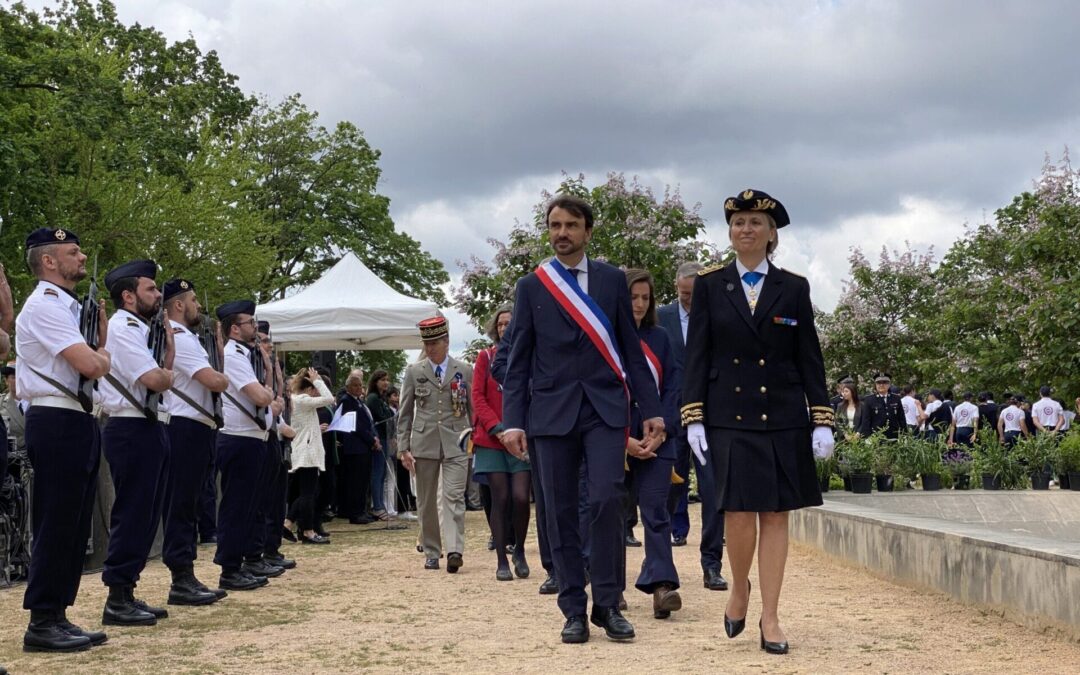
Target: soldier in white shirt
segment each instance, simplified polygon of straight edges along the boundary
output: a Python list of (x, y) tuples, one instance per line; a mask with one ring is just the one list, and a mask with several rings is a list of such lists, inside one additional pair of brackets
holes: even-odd
[(100, 432), (88, 400), (84, 407), (77, 394), (81, 378), (98, 379), (110, 371), (111, 359), (106, 347), (108, 333), (103, 300), (99, 307), (99, 348), (92, 350), (79, 330), (80, 303), (73, 290), (86, 275), (85, 260), (75, 233), (63, 229), (41, 228), (30, 233), (25, 244), (30, 271), (38, 281), (16, 320), (16, 388), (20, 397), (31, 404), (25, 415), (27, 453), (36, 475), (31, 513), (33, 545), (23, 607), (30, 611), (30, 623), (24, 635), (24, 651), (75, 652), (106, 642), (106, 633), (85, 631), (67, 620), (66, 608), (74, 604), (78, 591), (95, 502), (100, 453)]
[(1041, 431), (1055, 433), (1064, 423), (1063, 407), (1050, 397), (1051, 388), (1045, 385), (1040, 388), (1041, 399), (1032, 406), (1032, 416), (1036, 428)]
[(169, 415), (168, 436), (172, 451), (164, 513), (164, 533), (162, 559), (172, 575), (168, 604), (198, 606), (210, 604), (225, 596), (225, 590), (211, 590), (194, 576), (193, 562), (197, 557), (197, 534), (198, 498), (212, 459), (216, 425), (214, 395), (225, 390), (229, 382), (224, 374), (212, 368), (207, 354), (196, 331), (201, 325), (201, 308), (192, 281), (176, 278), (163, 284), (163, 297), (175, 346), (173, 387), (164, 394), (164, 403)]
[(102, 444), (115, 490), (115, 496), (110, 517), (110, 533), (102, 580), (110, 591), (102, 614), (105, 625), (152, 625), (169, 614), (164, 608), (150, 606), (134, 597), (134, 590), (148, 558), (162, 513), (169, 460), (169, 446), (164, 423), (168, 419), (158, 407), (154, 392), (166, 391), (173, 383), (172, 366), (174, 348), (170, 330), (165, 330), (165, 351), (162, 363), (156, 361), (149, 345), (151, 329), (149, 322), (161, 308), (161, 293), (155, 282), (157, 265), (151, 260), (135, 260), (122, 265), (106, 274), (105, 285), (117, 310), (110, 319), (108, 331), (112, 356), (112, 370), (99, 385), (102, 408), (109, 417), (102, 434)]
[(971, 447), (977, 439), (977, 430), (979, 418), (978, 408), (972, 401), (975, 395), (971, 392), (966, 392), (963, 396), (963, 402), (955, 407), (949, 436), (949, 445), (956, 443)]
[(1030, 435), (1025, 419), (1025, 413), (1019, 406), (1016, 398), (1011, 396), (1006, 399), (1008, 406), (1000, 412), (998, 422), (998, 433), (1001, 441), (1009, 450), (1015, 445), (1021, 434), (1025, 436)]
[(244, 551), (248, 544), (257, 509), (257, 502), (266, 464), (268, 430), (270, 426), (270, 407), (276, 402), (270, 385), (273, 374), (272, 365), (264, 354), (254, 350), (254, 358), (262, 358), (264, 378), (260, 381), (256, 376), (252, 359), (256, 337), (255, 302), (248, 300), (228, 302), (218, 307), (216, 313), (221, 323), (221, 332), (228, 340), (224, 347), (225, 374), (229, 382), (223, 398), (224, 427), (216, 437), (217, 465), (220, 472), (221, 494), (218, 515), (217, 549), (214, 561), (222, 570), (218, 586), (228, 590), (253, 590), (268, 584), (267, 575), (254, 573), (263, 571), (260, 565), (244, 565)]

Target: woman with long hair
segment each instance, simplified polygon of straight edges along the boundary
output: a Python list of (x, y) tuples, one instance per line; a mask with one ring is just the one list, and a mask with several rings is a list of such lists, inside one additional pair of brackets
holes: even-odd
[(791, 222), (781, 202), (761, 191), (746, 190), (724, 201), (729, 238), (736, 260), (700, 271), (695, 286), (690, 314), (684, 380), (682, 418), (692, 450), (712, 465), (720, 510), (725, 513), (725, 536), (733, 577), (724, 619), (725, 633), (732, 639), (744, 629), (751, 599), (749, 574), (756, 548), (761, 599), (760, 648), (771, 654), (787, 654), (789, 644), (780, 623), (778, 608), (788, 550), (789, 510), (822, 504), (814, 459), (832, 454), (834, 413), (829, 401), (822, 355), (807, 280), (770, 263), (778, 242), (778, 230)]
[(847, 435), (854, 434), (860, 427), (862, 415), (861, 402), (855, 385), (849, 382), (845, 382), (841, 385), (841, 399), (837, 404), (835, 410), (835, 424), (838, 432)]
[[(495, 355), (496, 347), (508, 328), (513, 312), (513, 305), (505, 304), (497, 309), (488, 323), (487, 334), (494, 344), (478, 354), (474, 368), (472, 403), (474, 413), (472, 438), (474, 446), (474, 474), (486, 479), (491, 492), (490, 527), (493, 535), (497, 560), (496, 580), (511, 581), (515, 574), (520, 578), (528, 578), (530, 570), (525, 558), (524, 541), (527, 533), (530, 513), (531, 467), (527, 462), (517, 459), (506, 450), (500, 439), (504, 430), (502, 419), (502, 389), (490, 373), (491, 362)], [(513, 573), (507, 560), (507, 544), (513, 544)], [(513, 532), (513, 542), (507, 542), (507, 532)], [(510, 523), (506, 523), (508, 512), (512, 514)]]
[(315, 531), (318, 527), (315, 510), (315, 498), (320, 473), (325, 471), (325, 452), (317, 409), (334, 403), (334, 396), (314, 368), (303, 368), (291, 380), (291, 425), (296, 433), (292, 441), (292, 455), (290, 472), (298, 486), (298, 495), (291, 505), (284, 526), (291, 535), (294, 522), (299, 526), (299, 541), (306, 544), (328, 544), (331, 540)]
[[(371, 412), (380, 444), (380, 449), (373, 449), (371, 483), (372, 515), (384, 521), (389, 517), (385, 497), (385, 483), (388, 472), (387, 465), (387, 451), (389, 447), (388, 425), (395, 415), (386, 400), (386, 394), (390, 385), (389, 375), (386, 370), (379, 369), (374, 371), (369, 378), (365, 403)], [(396, 512), (391, 503), (390, 508)]]

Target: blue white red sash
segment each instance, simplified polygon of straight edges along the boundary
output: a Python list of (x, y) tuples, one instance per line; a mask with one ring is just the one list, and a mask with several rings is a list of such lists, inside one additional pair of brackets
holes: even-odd
[(614, 330), (608, 318), (597, 304), (581, 288), (577, 281), (564, 266), (553, 259), (539, 266), (536, 271), (537, 276), (541, 282), (559, 304), (585, 333), (625, 387), (626, 377), (621, 357), (616, 346)]
[(649, 346), (644, 339), (640, 340), (642, 350), (649, 368), (657, 387), (658, 393), (663, 397), (663, 369), (661, 361)]

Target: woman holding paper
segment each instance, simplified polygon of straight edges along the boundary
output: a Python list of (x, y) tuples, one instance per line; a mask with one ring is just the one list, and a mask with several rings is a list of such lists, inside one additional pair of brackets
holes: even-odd
[(293, 377), (291, 383), (292, 426), (295, 432), (292, 444), (292, 464), (290, 472), (297, 483), (299, 494), (292, 504), (284, 524), (290, 538), (294, 521), (299, 524), (299, 539), (304, 544), (329, 544), (330, 540), (316, 532), (315, 508), (315, 496), (320, 472), (325, 471), (325, 454), (317, 409), (334, 403), (334, 397), (314, 368), (304, 368)]
[(778, 605), (788, 550), (788, 511), (823, 503), (815, 469), (814, 455), (829, 456), (833, 447), (833, 417), (807, 280), (773, 265), (770, 260), (778, 244), (778, 230), (791, 222), (782, 204), (762, 191), (746, 190), (724, 202), (734, 262), (701, 270), (695, 284), (689, 322), (681, 414), (689, 444), (702, 463), (712, 465), (719, 510), (724, 511), (727, 548), (733, 577), (724, 619), (725, 633), (732, 639), (744, 629), (750, 601), (749, 571), (757, 548), (761, 607), (759, 624), (761, 649), (773, 654), (787, 654), (789, 645), (779, 622)]

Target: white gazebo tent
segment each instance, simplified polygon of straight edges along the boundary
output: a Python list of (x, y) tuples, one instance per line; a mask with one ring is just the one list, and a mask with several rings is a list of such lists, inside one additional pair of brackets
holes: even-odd
[(434, 303), (405, 296), (391, 288), (361, 262), (353, 253), (348, 252), (319, 279), (295, 295), (257, 307), (257, 319), (270, 322), (272, 339), (278, 349), (285, 351), (330, 351), (415, 349), (421, 346), (417, 322), (437, 314), (438, 308)]

